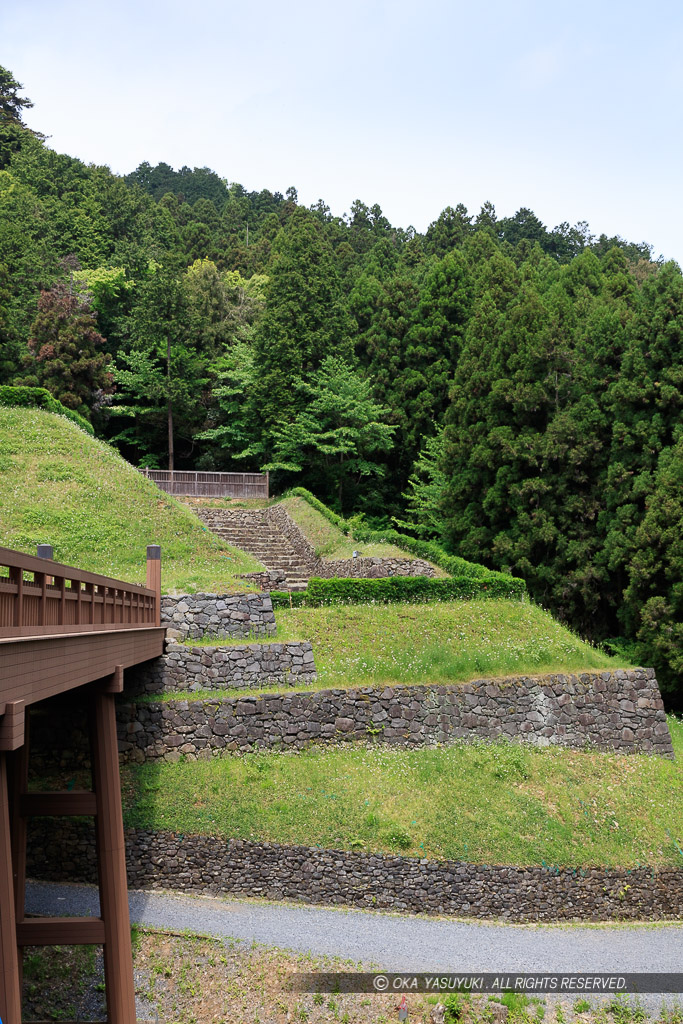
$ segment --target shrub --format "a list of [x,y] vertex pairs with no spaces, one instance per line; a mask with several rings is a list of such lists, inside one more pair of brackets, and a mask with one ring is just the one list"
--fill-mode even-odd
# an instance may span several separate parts
[[90,435],[94,437],[94,430],[92,426],[86,419],[76,412],[65,407],[44,388],[34,387],[1,385],[0,390],[0,405],[28,408],[38,408],[67,418],[73,422]]
[[294,607],[299,607],[304,606],[308,603],[306,599],[307,596],[306,591],[293,592],[281,591],[271,591],[270,594],[273,608]]
[[[352,533],[353,539],[363,543],[389,543],[417,557],[429,561],[443,569],[452,576],[482,578],[492,571],[481,565],[447,553],[437,542],[421,540],[392,529],[378,531],[354,522]],[[297,487],[287,493],[302,498],[344,533],[349,533],[352,524],[330,509],[305,488]]]
[[443,579],[398,576],[376,579],[350,578],[335,578],[329,579],[311,578],[306,591],[296,593],[270,592],[274,607],[286,607],[290,605],[296,607],[347,604],[445,601],[480,597],[509,598],[522,598],[525,593],[525,585],[523,580],[503,574],[486,571],[486,575],[477,578],[464,576]]

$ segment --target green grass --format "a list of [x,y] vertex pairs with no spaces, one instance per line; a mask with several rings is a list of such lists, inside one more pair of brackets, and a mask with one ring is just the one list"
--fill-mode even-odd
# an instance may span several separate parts
[[[336,606],[321,608],[277,609],[277,637],[207,637],[186,642],[191,646],[230,646],[245,643],[271,643],[312,640],[318,677],[315,683],[296,688],[308,692],[321,689],[392,684],[457,683],[479,678],[627,667],[626,660],[609,656],[580,640],[547,612],[527,602],[485,599],[471,601],[386,605]],[[291,692],[292,688],[279,685],[268,685],[248,690],[228,689],[218,691],[221,697],[284,691]],[[216,699],[217,691],[200,690],[181,695],[186,700]],[[178,693],[169,693],[140,700],[178,700]]]
[[132,582],[145,582],[146,545],[156,543],[162,546],[162,590],[223,592],[254,589],[235,575],[263,568],[253,557],[219,542],[187,508],[165,494],[133,468],[110,446],[89,436],[66,419],[38,410],[0,407],[0,545],[35,555],[37,543],[52,543],[56,561]]
[[683,866],[683,722],[669,719],[677,760],[550,748],[539,750],[514,744],[477,744],[410,750],[380,747],[313,748],[293,756],[286,753],[264,753],[200,762],[130,766],[123,769],[126,822],[129,826],[333,848],[379,851],[490,864],[569,866],[577,869],[592,866]]
[[625,662],[611,657],[585,643],[553,619],[549,613],[527,602],[484,599],[468,601],[409,605],[341,606],[319,608],[277,609],[278,641],[306,639],[312,641],[319,678],[325,685],[334,686],[397,682],[401,683],[465,681],[473,678],[625,666]]
[[[355,550],[363,557],[386,557],[406,559],[412,556],[392,544],[364,543],[351,539],[301,497],[290,496],[280,502],[292,519],[303,531],[318,556],[330,560],[338,560],[351,558]],[[445,575],[441,570],[437,570],[438,575]]]

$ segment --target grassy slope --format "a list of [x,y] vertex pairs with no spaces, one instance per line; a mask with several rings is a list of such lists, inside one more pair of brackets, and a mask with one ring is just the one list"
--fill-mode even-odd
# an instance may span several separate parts
[[146,544],[159,543],[162,548],[162,585],[164,590],[219,592],[250,589],[244,582],[234,578],[239,573],[257,570],[261,565],[252,557],[224,545],[211,535],[188,509],[156,488],[105,443],[95,440],[65,419],[39,410],[0,408],[0,545],[34,554],[37,543],[52,543],[56,561],[134,582],[144,582]]
[[623,665],[578,639],[545,611],[526,602],[486,599],[481,600],[408,605],[383,605],[282,609],[277,611],[278,639],[311,639],[320,678],[329,685],[380,682],[464,681],[475,677],[556,670],[572,670]]
[[[627,667],[625,660],[611,657],[585,643],[552,618],[549,613],[530,603],[497,599],[411,604],[336,606],[316,608],[282,608],[277,611],[278,633],[270,642],[312,640],[318,674],[314,688],[434,682],[443,683],[464,682],[474,678],[623,667]],[[238,639],[208,637],[190,643],[194,646],[230,645],[246,642]],[[206,694],[193,692],[187,699],[203,698]],[[256,635],[249,642],[264,642]]]
[[294,756],[286,753],[259,754],[201,762],[131,766],[123,770],[127,823],[133,826],[339,848],[379,851],[492,864],[634,867],[638,865],[683,867],[683,723],[669,719],[677,760],[558,749],[537,750],[512,744],[478,744],[405,751],[388,748],[312,749]]
[[[380,557],[411,558],[410,554],[391,544],[364,544],[349,538],[337,527],[303,499],[296,496],[284,498],[280,503],[305,534],[318,555],[326,559],[334,560],[351,558],[354,550],[367,557]],[[435,567],[439,576],[445,575],[442,570]]]

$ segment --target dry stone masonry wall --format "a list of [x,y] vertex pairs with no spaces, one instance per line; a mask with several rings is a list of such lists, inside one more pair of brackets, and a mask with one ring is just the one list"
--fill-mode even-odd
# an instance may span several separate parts
[[322,560],[321,570],[317,575],[323,578],[384,578],[396,576],[407,576],[411,577],[422,576],[432,577],[436,576],[436,570],[428,563],[420,559],[368,557],[358,557],[342,560],[332,561]]
[[[670,920],[683,918],[683,869],[581,869],[542,867],[485,866],[455,861],[439,861],[387,855],[223,839],[209,836],[188,836],[129,829],[126,835],[129,886],[139,888],[168,888],[204,894],[299,900],[311,904],[333,904],[412,913],[446,914],[476,918],[502,918],[510,921],[605,920]],[[97,881],[93,829],[73,821],[32,819],[29,828],[29,870],[32,876],[48,880]]]
[[[266,565],[266,571],[244,574],[242,578],[250,580],[265,589],[290,589],[292,578],[289,571],[277,565],[279,555],[275,552],[276,538],[284,537],[295,563],[296,590],[312,577],[329,578],[384,578],[392,576],[436,576],[434,566],[421,559],[399,558],[362,557],[339,560],[328,560],[319,557],[301,529],[292,519],[282,505],[277,504],[266,509],[224,509],[199,506],[194,509],[207,526],[231,543],[242,544]],[[269,556],[268,535],[272,549]]]
[[241,637],[252,635],[276,635],[276,625],[270,595],[266,593],[250,593],[221,595],[200,593],[191,595],[162,596],[161,609],[161,623],[168,626],[166,638],[173,639],[183,638],[197,639],[207,636],[218,636]]
[[652,668],[477,681],[462,685],[404,686],[254,695],[212,700],[133,704],[119,708],[119,746],[124,760],[177,759],[181,752],[191,759],[257,749],[302,749],[313,743],[333,744],[346,741],[373,741],[407,747],[474,739],[514,739],[539,746],[558,745],[572,748],[593,747],[627,753],[643,752],[673,757],[673,749],[659,689]]
[[314,658],[310,641],[281,643],[277,642],[226,645],[220,646],[190,646],[171,642],[166,644],[166,654],[131,671],[126,680],[135,691],[151,694],[173,691],[190,691],[202,689],[247,688],[272,683],[296,686],[313,682],[316,678]]

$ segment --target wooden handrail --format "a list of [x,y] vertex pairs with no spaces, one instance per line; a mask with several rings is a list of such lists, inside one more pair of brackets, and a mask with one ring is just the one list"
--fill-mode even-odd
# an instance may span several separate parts
[[26,572],[46,573],[50,576],[55,576],[83,582],[113,586],[136,591],[147,589],[140,585],[107,577],[62,564],[55,561],[30,555],[0,546],[0,567],[19,568]]
[[[0,547],[0,638],[53,635],[83,631],[130,629],[160,625],[160,601],[161,593],[160,548],[149,546],[148,551],[148,585],[144,586],[92,573],[43,558]],[[154,563],[154,572],[150,575],[149,564]],[[1,575],[2,566],[7,570],[7,575]]]

